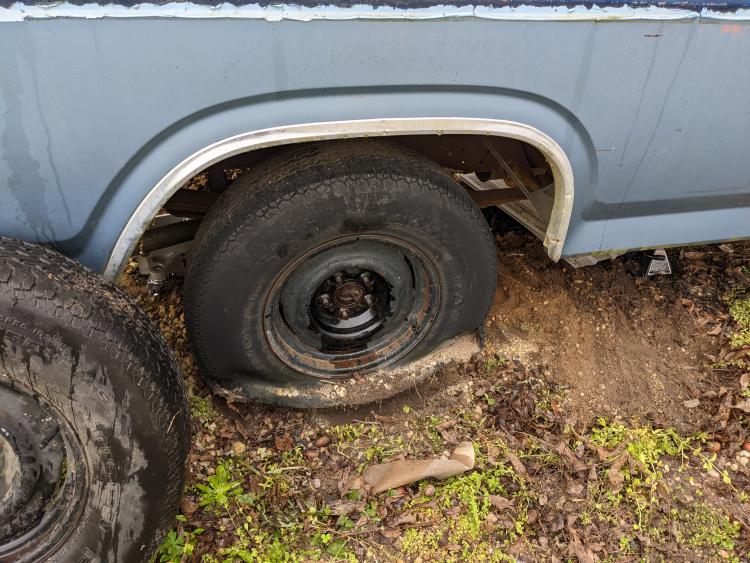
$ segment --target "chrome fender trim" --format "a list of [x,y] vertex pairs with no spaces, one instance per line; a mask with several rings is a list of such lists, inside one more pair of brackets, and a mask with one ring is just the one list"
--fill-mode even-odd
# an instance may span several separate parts
[[560,258],[571,215],[574,195],[574,179],[570,162],[561,147],[550,137],[537,129],[522,123],[502,120],[453,117],[429,117],[357,120],[312,123],[257,130],[226,138],[197,151],[172,168],[147,194],[128,221],[108,259],[103,274],[107,279],[116,280],[122,273],[138,241],[154,216],[175,191],[195,175],[221,160],[244,152],[281,145],[326,140],[407,135],[445,135],[452,134],[501,136],[527,142],[539,149],[551,166],[555,183],[554,203],[544,242],[548,254],[555,262]]

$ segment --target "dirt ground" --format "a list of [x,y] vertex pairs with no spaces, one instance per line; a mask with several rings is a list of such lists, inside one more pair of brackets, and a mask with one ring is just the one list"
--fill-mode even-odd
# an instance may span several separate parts
[[525,236],[510,234],[502,239],[504,252],[499,253],[499,289],[489,318],[487,350],[518,359],[528,364],[547,364],[545,375],[550,381],[568,388],[572,411],[582,422],[598,415],[631,417],[637,416],[661,426],[693,428],[700,423],[702,411],[685,411],[682,402],[700,395],[701,365],[715,342],[697,327],[679,300],[681,289],[672,279],[647,280],[630,274],[638,265],[622,260],[578,270],[549,263],[540,245],[528,244]]
[[[210,394],[191,356],[184,329],[180,280],[170,281],[160,297],[149,296],[144,280],[131,271],[123,285],[158,324],[178,358],[190,388],[194,433],[188,484],[181,514],[157,556],[161,561],[299,561],[326,560],[481,561],[748,560],[750,549],[748,394],[750,341],[741,317],[750,286],[750,242],[669,251],[676,274],[644,278],[637,254],[579,269],[551,262],[531,236],[500,221],[497,225],[498,291],[485,327],[483,351],[468,362],[448,365],[409,392],[382,402],[350,409],[305,411],[228,403]],[[465,439],[473,442],[478,461],[474,470],[446,481],[430,480],[374,495],[360,477],[367,466],[396,459],[419,459],[445,455]]]

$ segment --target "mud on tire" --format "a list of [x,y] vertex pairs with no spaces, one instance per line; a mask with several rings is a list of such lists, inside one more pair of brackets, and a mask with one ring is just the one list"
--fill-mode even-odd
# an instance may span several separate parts
[[145,316],[124,294],[75,262],[45,248],[0,237],[0,434],[0,561],[148,561],[177,511],[185,476],[184,464],[189,445],[189,420],[183,382],[169,348]]

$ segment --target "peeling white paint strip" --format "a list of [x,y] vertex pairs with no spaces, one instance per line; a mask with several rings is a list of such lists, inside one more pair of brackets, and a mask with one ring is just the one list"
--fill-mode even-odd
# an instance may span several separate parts
[[744,8],[729,13],[704,9],[700,12],[654,6],[645,7],[527,6],[522,5],[501,7],[479,6],[460,7],[447,5],[410,9],[403,9],[385,6],[356,5],[348,9],[329,5],[312,8],[286,4],[263,6],[255,4],[237,6],[230,3],[224,3],[214,6],[197,4],[190,2],[174,2],[162,5],[143,3],[130,7],[114,4],[89,3],[79,6],[65,2],[42,5],[28,5],[18,2],[7,8],[0,8],[0,22],[14,22],[37,19],[64,18],[86,19],[125,18],[253,19],[270,21],[355,20],[431,20],[465,18],[493,20],[562,21],[679,20],[700,19],[741,21],[750,21],[750,9]]
[[722,12],[705,8],[701,12],[701,19],[712,20],[746,21],[750,21],[750,8],[743,8],[730,12]]

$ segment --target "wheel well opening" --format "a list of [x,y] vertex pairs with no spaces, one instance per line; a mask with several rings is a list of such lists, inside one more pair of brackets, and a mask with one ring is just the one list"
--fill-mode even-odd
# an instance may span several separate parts
[[[442,167],[465,189],[480,208],[498,208],[526,227],[543,241],[553,212],[556,186],[554,169],[539,149],[529,143],[508,137],[474,134],[388,136],[383,141],[428,158]],[[243,173],[289,147],[282,145],[244,152],[216,162],[187,181],[168,199],[141,238],[134,255],[141,273],[149,276],[149,282],[156,291],[171,274],[181,274],[184,270],[192,239],[202,219],[222,192]],[[315,141],[341,143],[347,141]]]
[[[517,208],[523,207],[530,217],[515,218],[530,228],[529,222],[543,233],[550,218],[555,194],[555,179],[551,165],[540,151],[529,143],[505,137],[478,135],[406,135],[388,137],[385,141],[390,144],[397,145],[428,158],[443,167],[469,192],[480,207],[499,207],[513,215],[519,215]],[[191,178],[165,203],[163,211],[179,216],[199,219],[206,213],[217,196],[247,170],[286,149],[289,144],[250,151],[221,160]],[[527,201],[526,205],[507,205]],[[340,143],[346,141],[322,141]]]

